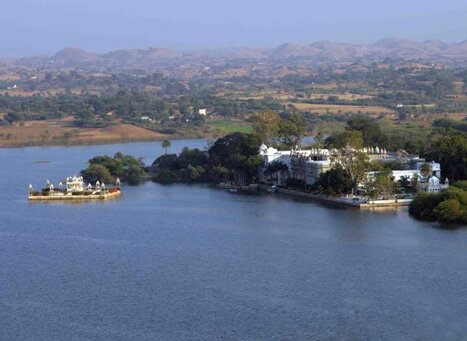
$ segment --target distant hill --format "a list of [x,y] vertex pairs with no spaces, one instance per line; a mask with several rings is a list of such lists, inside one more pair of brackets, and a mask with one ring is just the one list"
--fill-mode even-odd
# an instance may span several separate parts
[[216,50],[202,50],[183,52],[157,47],[146,49],[121,49],[102,54],[98,54],[78,48],[67,48],[50,57],[38,56],[18,59],[14,62],[18,65],[32,66],[75,67],[138,68],[144,68],[176,61],[203,60],[207,58],[230,59],[252,59],[278,61],[292,59],[346,60],[359,58],[380,59],[389,57],[407,59],[422,59],[435,62],[440,61],[467,60],[467,40],[451,44],[436,40],[429,40],[422,42],[398,38],[386,38],[369,45],[321,41],[306,45],[286,43],[273,48],[246,48],[242,47]]
[[319,50],[314,48],[310,46],[305,46],[297,44],[286,43],[278,46],[275,48],[268,50],[266,54],[268,57],[276,59],[284,59],[292,57],[311,57],[319,55]]
[[363,45],[344,43],[340,43],[325,41],[319,41],[321,42],[316,42],[310,45],[311,47],[316,48],[320,50],[320,56],[326,58],[346,58],[350,56],[354,57],[359,57],[368,56],[369,52],[367,46]]
[[379,41],[372,45],[371,46],[371,51],[377,55],[404,58],[428,58],[431,56],[439,55],[448,45],[442,42],[433,40],[422,42],[418,42],[406,39],[392,38],[387,38]]
[[119,50],[107,53],[102,55],[102,59],[108,62],[119,64],[125,64],[129,65],[136,64],[149,64],[163,60],[173,59],[176,58],[180,58],[183,54],[179,52],[163,48],[150,48],[145,50],[141,49],[129,49]]
[[37,65],[41,65],[46,64],[49,59],[50,58],[46,55],[38,55],[34,56],[17,59],[16,62],[24,66],[33,67]]
[[66,48],[58,52],[49,59],[49,62],[61,66],[72,67],[76,66],[80,66],[91,63],[95,63],[101,60],[100,56],[96,54],[82,49],[77,48],[73,48],[69,47],[71,48]]
[[452,56],[461,57],[465,58],[467,55],[467,39],[462,42],[455,44],[450,45],[443,51],[446,56]]

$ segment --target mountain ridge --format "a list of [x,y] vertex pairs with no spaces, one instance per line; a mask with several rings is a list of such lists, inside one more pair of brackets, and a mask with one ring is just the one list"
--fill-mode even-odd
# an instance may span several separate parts
[[160,47],[119,49],[102,53],[97,53],[74,47],[67,47],[48,57],[41,55],[12,59],[17,65],[39,65],[46,64],[50,66],[63,67],[148,67],[157,64],[185,60],[216,58],[227,59],[248,59],[269,60],[273,61],[304,58],[311,59],[318,59],[341,60],[362,58],[377,59],[391,58],[436,60],[443,59],[459,59],[467,60],[467,39],[457,43],[449,43],[432,39],[421,42],[397,37],[387,37],[370,44],[362,44],[327,41],[318,41],[308,44],[284,43],[272,48],[239,47],[220,50],[203,50],[181,51]]

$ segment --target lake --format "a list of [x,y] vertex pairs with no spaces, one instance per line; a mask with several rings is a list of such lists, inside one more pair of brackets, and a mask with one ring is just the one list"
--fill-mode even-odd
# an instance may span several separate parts
[[[277,194],[243,195],[213,189],[199,185],[161,185],[149,182],[136,186],[124,186],[121,199],[105,202],[73,203],[28,203],[26,199],[29,182],[38,188],[48,179],[55,182],[84,168],[88,159],[96,155],[120,152],[143,157],[148,164],[163,152],[159,141],[95,146],[57,147],[32,147],[0,150],[0,340],[308,340],[312,339],[367,340],[414,340],[467,339],[467,228],[450,231],[436,229],[436,224],[417,221],[409,216],[406,209],[372,212],[330,207],[311,201],[301,201]],[[204,140],[173,141],[172,152],[178,152],[185,146],[204,148]]]

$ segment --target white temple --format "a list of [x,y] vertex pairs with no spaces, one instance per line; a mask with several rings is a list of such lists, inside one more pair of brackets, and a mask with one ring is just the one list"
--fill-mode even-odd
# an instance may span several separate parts
[[75,176],[71,177],[67,177],[66,180],[66,191],[69,192],[80,192],[84,190],[84,182],[83,177],[80,177]]
[[[71,177],[67,177],[65,181],[60,181],[57,189],[55,189],[53,184],[48,179],[45,186],[41,191],[34,191],[32,184],[29,185],[28,192],[28,200],[67,200],[96,199],[105,199],[118,196],[120,195],[120,182],[117,178],[117,186],[108,188],[103,182],[96,181],[95,186],[90,182],[85,185],[83,177],[75,175]],[[66,186],[62,186],[64,182]]]

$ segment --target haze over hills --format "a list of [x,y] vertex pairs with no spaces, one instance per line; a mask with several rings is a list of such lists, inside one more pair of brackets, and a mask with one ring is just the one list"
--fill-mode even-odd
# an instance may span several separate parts
[[286,43],[273,48],[237,48],[213,50],[177,51],[164,48],[132,49],[123,49],[112,51],[102,54],[93,53],[79,48],[66,48],[51,56],[36,56],[9,60],[16,65],[63,67],[90,67],[141,68],[150,67],[156,64],[178,61],[204,59],[250,59],[280,61],[292,59],[341,60],[363,59],[376,60],[385,58],[420,59],[436,62],[467,62],[467,40],[451,44],[436,40],[429,40],[421,42],[398,38],[386,38],[369,45],[321,41],[306,45]]

